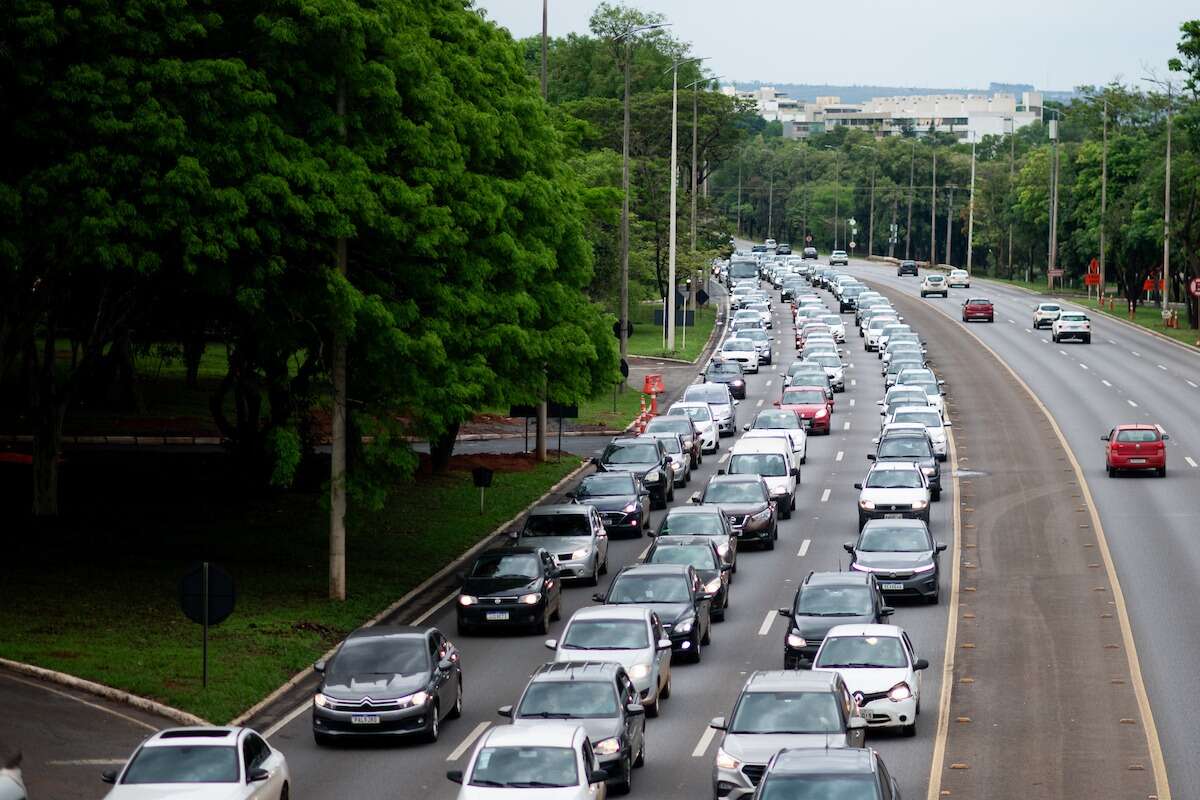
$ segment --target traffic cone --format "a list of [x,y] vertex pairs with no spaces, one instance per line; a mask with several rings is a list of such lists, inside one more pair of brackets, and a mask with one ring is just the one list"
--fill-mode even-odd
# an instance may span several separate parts
[[653,418],[658,415],[657,404],[657,394],[651,394],[651,404],[649,410],[649,417]]

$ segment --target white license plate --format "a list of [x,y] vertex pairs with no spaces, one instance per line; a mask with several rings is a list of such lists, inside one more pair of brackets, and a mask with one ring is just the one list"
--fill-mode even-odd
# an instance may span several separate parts
[[899,513],[887,513],[883,515],[883,519],[903,519],[903,514]]
[[1138,464],[1142,464],[1146,463],[1146,458],[1131,458],[1129,463]]
[[903,584],[899,583],[882,583],[880,586],[881,589],[885,591],[899,591],[903,589]]
[[359,725],[376,725],[380,723],[380,716],[377,714],[352,714],[351,720],[352,724]]
[[509,619],[509,612],[505,611],[486,612],[486,619],[489,621],[501,621]]

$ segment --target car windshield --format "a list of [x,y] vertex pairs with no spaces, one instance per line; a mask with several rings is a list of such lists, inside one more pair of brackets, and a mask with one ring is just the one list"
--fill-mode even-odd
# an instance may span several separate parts
[[1064,313],[1060,315],[1060,321],[1071,322],[1083,322],[1089,320],[1085,315],[1076,313]]
[[383,636],[385,637],[351,638],[345,642],[326,667],[327,680],[331,683],[347,683],[356,676],[414,675],[429,671],[428,650],[424,636]]
[[689,602],[691,597],[687,580],[683,575],[642,575],[626,573],[617,577],[610,588],[607,598],[608,603],[668,603]]
[[1126,443],[1146,443],[1159,441],[1157,431],[1146,429],[1127,429],[1118,431],[1115,441]]
[[798,429],[802,427],[800,421],[793,411],[762,411],[758,416],[752,426],[756,429]]
[[865,488],[922,488],[921,474],[913,469],[876,469],[869,474],[865,483]]
[[[562,514],[532,514],[527,518],[521,534],[522,537],[583,536],[590,536],[592,531],[590,520],[587,514],[581,513],[564,513]],[[580,508],[587,509],[586,505]]]
[[707,374],[710,375],[727,376],[728,375],[741,376],[743,370],[738,362],[723,362],[710,365]]
[[728,404],[730,400],[728,389],[722,385],[693,385],[686,389],[683,400],[693,402],[703,402],[715,404]]
[[875,776],[868,774],[854,774],[820,775],[807,774],[772,776],[768,778],[759,796],[760,800],[878,800],[879,796]]
[[526,578],[531,580],[537,578],[540,573],[538,556],[531,554],[486,554],[477,558],[469,577],[480,578]]
[[814,364],[803,369],[794,370],[789,374],[793,382],[803,382],[810,379],[815,380],[822,385],[828,379],[823,367],[818,364]]
[[1042,311],[1047,312],[1057,312],[1061,310],[1060,306],[1051,304],[1043,304],[1038,308]]
[[783,404],[824,404],[825,400],[824,392],[817,389],[801,389],[799,390],[786,390],[783,394],[782,400]]
[[979,298],[975,298],[967,301],[968,304],[973,305],[991,305],[991,301],[987,299]]
[[817,657],[814,667],[822,667],[905,668],[908,664],[900,639],[890,636],[841,636],[826,638]]
[[659,460],[658,447],[652,443],[634,443],[630,444],[610,444],[603,455],[601,461],[606,464],[620,464],[653,463]]
[[753,691],[744,694],[738,703],[729,726],[729,734],[808,734],[837,733],[843,731],[843,723],[836,694],[829,692],[790,692],[786,691],[768,692]]
[[730,458],[728,470],[729,474],[755,474],[767,477],[784,477],[789,473],[784,457],[777,453],[747,453],[745,454],[735,454]]
[[931,458],[932,455],[928,440],[921,436],[896,436],[894,437],[886,437],[880,442],[877,455],[881,458],[913,457],[918,458]]
[[581,483],[577,493],[579,497],[611,496],[618,495],[631,495],[636,493],[632,475],[608,474],[601,473],[587,478]]
[[575,750],[564,747],[526,746],[511,746],[507,747],[485,747],[478,754],[469,782],[473,786],[524,788],[548,788],[577,786],[578,782]]
[[680,440],[674,436],[664,436],[662,437],[654,437],[660,439],[662,442],[666,451],[671,454],[678,454],[682,452],[682,448]]
[[725,533],[719,514],[713,513],[681,513],[667,516],[660,531],[660,535],[724,535]]
[[940,283],[945,279],[941,276],[928,276],[926,279],[927,282],[932,283]]
[[706,406],[699,406],[683,407],[675,406],[670,409],[667,415],[676,415],[687,416],[693,420],[702,421],[711,421],[712,417],[711,410]]
[[870,590],[865,586],[807,586],[802,589],[796,602],[795,611],[797,615],[826,616],[864,616],[872,614],[873,608]]
[[759,483],[738,481],[740,482],[726,482],[710,484],[704,494],[704,501],[708,503],[742,504],[763,502],[767,500],[765,487]]
[[521,717],[571,718],[604,718],[617,716],[616,695],[612,684],[607,682],[570,680],[566,681],[536,681],[531,683],[521,700],[516,716]]
[[907,411],[901,410],[896,412],[894,416],[893,422],[919,423],[927,427],[938,428],[942,427],[941,419],[939,413],[935,410],[913,410]]
[[842,322],[839,316],[833,315],[825,315],[820,318],[823,322],[831,327],[840,326]]
[[672,564],[689,565],[701,570],[713,570],[718,568],[711,545],[667,545],[656,546],[648,559],[646,563],[661,564]]
[[678,414],[674,417],[669,415],[652,418],[646,428],[646,433],[652,433],[667,432],[680,434],[686,442],[693,434],[693,430],[692,425],[688,421],[678,418]]
[[722,352],[743,352],[753,349],[753,344],[750,340],[743,338],[732,339],[725,342],[722,347]]
[[618,619],[608,620],[588,619],[574,621],[569,626],[563,637],[561,644],[564,649],[599,649],[604,650],[641,649],[649,646],[646,623],[639,619]]
[[863,531],[857,549],[863,552],[924,552],[932,549],[928,534],[922,527],[914,526],[893,527],[868,525]]
[[840,357],[834,353],[818,352],[811,355],[812,360],[824,367],[841,367]]
[[758,328],[749,328],[741,331],[738,333],[743,334],[742,338],[750,339],[752,341],[766,342],[768,338],[765,330]]
[[201,745],[197,746],[179,745],[175,746],[147,746],[140,749],[121,780],[123,784],[234,783],[240,780],[237,748],[230,746]]
[[893,354],[893,358],[889,363],[886,370],[887,374],[892,375],[897,374],[900,370],[922,365],[922,359],[918,353],[901,352]]

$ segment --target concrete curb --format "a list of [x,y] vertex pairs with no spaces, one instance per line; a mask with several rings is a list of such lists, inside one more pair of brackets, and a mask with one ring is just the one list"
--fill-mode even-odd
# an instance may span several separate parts
[[21,662],[0,658],[0,666],[20,674],[124,704],[142,711],[164,717],[182,725],[210,725],[211,723],[199,717],[184,711],[138,695],[64,673]]
[[[495,543],[496,539],[534,508],[559,491],[592,465],[589,461],[585,461],[553,485],[542,495],[530,503],[514,516],[497,527],[460,555],[397,600],[365,622],[359,627],[372,627],[390,616],[451,573],[461,567],[478,553]],[[229,722],[228,725],[241,725],[270,705],[311,675],[311,667],[298,672],[268,695]],[[318,660],[328,660],[337,648],[337,644],[320,656]]]

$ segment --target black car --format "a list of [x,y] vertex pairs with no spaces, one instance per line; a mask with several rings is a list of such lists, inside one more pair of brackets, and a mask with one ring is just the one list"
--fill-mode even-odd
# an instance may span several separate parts
[[710,644],[712,594],[708,593],[695,569],[690,566],[674,564],[641,564],[624,567],[613,579],[606,593],[596,593],[592,599],[607,604],[627,604],[650,607],[658,616],[672,643],[673,655],[689,658],[693,663],[701,660],[702,646]]
[[669,433],[675,433],[679,434],[686,450],[690,456],[690,466],[694,471],[702,464],[702,444],[700,435],[690,417],[683,415],[675,415],[668,414],[654,417],[648,422],[644,434]]
[[792,255],[792,246],[788,243],[779,243],[776,248],[776,255]]
[[626,793],[630,791],[633,768],[643,766],[645,759],[645,711],[634,683],[621,665],[613,662],[585,661],[544,663],[533,673],[516,706],[501,706],[497,712],[519,727],[561,723],[567,719],[585,728],[597,760],[609,776],[607,783],[616,791]]
[[725,514],[740,543],[760,543],[766,550],[773,550],[778,539],[777,510],[765,481],[760,475],[715,475],[702,491],[695,493],[691,499],[694,504],[717,504]]
[[818,250],[814,247],[808,246],[803,248],[801,259],[809,260],[807,259],[818,259]]
[[759,782],[753,798],[779,798],[810,797],[815,798],[840,797],[901,799],[900,787],[887,769],[880,755],[872,748],[847,747],[843,748],[812,748],[780,749],[769,762]]
[[923,599],[935,605],[940,597],[939,553],[945,551],[947,545],[934,541],[926,524],[919,520],[871,520],[864,526],[855,542],[846,543],[844,547],[851,557],[851,568],[860,571],[870,571],[877,580],[880,590],[889,596]]
[[725,562],[719,550],[715,536],[680,536],[666,535],[657,538],[644,557],[643,564],[679,564],[692,566],[703,583],[705,593],[713,595],[710,613],[714,621],[724,621],[729,602],[729,583],[731,576],[731,565]]
[[509,547],[481,553],[466,573],[457,604],[457,631],[461,636],[486,628],[504,628],[521,627],[532,628],[536,633],[545,634],[550,621],[559,619],[561,612],[561,589],[558,569],[553,555],[541,547]]
[[873,574],[859,571],[843,572],[810,572],[798,589],[790,608],[779,608],[779,615],[791,619],[785,633],[784,648],[784,669],[794,669],[811,665],[820,646],[829,630],[837,625],[883,623],[894,611],[887,606]]
[[714,360],[708,366],[703,374],[702,382],[709,383],[722,383],[728,385],[731,395],[736,399],[746,399],[746,382],[743,368],[740,362],[729,360]]
[[906,275],[918,276],[918,267],[916,262],[912,260],[902,260],[899,264],[897,270],[897,275],[900,276]]
[[928,434],[918,430],[895,430],[887,433],[878,440],[876,452],[867,454],[868,460],[880,462],[889,461],[907,461],[917,463],[929,481],[932,500],[939,501],[941,494],[941,472],[940,463],[934,454]]
[[461,717],[463,705],[462,671],[458,649],[437,629],[406,626],[375,626],[358,630],[349,635],[329,660],[317,662],[314,667],[320,678],[312,709],[313,736],[317,745],[326,745],[337,739],[355,736],[395,737],[418,736],[430,741],[438,740],[442,718]]
[[793,301],[799,293],[807,289],[806,281],[802,278],[790,277],[781,282],[781,302],[786,301]]
[[655,537],[670,536],[704,536],[712,539],[719,555],[730,570],[730,582],[732,582],[732,573],[737,573],[737,536],[730,525],[727,515],[716,505],[697,506],[692,505],[670,507],[660,522],[656,532],[650,534]]
[[629,472],[599,472],[584,478],[574,492],[568,495],[577,503],[590,504],[599,511],[606,530],[613,536],[621,534],[637,537],[650,523],[650,494],[636,473]]
[[855,285],[846,287],[842,292],[839,298],[839,309],[840,313],[845,313],[854,312],[857,307],[857,296],[868,290],[865,286]]
[[674,499],[675,476],[669,455],[661,441],[653,438],[633,438],[614,438],[599,457],[593,460],[601,471],[628,471],[639,475],[650,494],[652,508],[663,508]]

